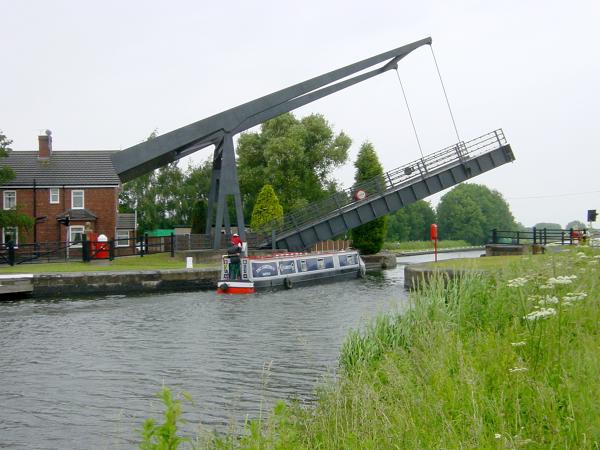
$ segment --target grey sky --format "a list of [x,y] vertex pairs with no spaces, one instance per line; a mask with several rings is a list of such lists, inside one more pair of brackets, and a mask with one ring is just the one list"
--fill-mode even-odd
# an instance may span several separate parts
[[[517,160],[472,180],[502,192],[519,222],[529,225],[542,221],[565,223],[574,219],[585,221],[587,208],[600,209],[598,133],[600,78],[600,1],[405,2],[363,1],[244,2],[154,1],[1,1],[0,48],[4,63],[0,79],[0,129],[13,140],[14,150],[29,150],[37,148],[37,134],[47,128],[53,131],[55,150],[128,148],[146,138],[155,128],[164,133],[275,90],[430,35],[462,140],[467,140],[503,127]],[[343,130],[353,138],[352,162],[363,140],[373,142],[386,171],[420,157],[396,75],[391,72],[296,110],[298,116],[316,112],[324,114],[337,131]],[[429,48],[424,46],[404,59],[399,67],[425,154],[455,143],[456,139]],[[351,162],[335,175],[346,187],[352,183],[353,169]],[[193,155],[196,160],[211,157],[210,149]]]

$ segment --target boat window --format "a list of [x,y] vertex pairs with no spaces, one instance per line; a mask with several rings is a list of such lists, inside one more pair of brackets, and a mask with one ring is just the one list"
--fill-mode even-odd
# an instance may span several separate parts
[[339,262],[340,267],[357,264],[357,262],[356,258],[354,254],[349,254],[347,255],[340,255],[338,256]]
[[252,274],[254,278],[269,277],[274,276],[278,274],[277,270],[277,266],[276,262],[262,262],[258,261],[258,262],[253,261],[251,264],[252,270]]
[[285,274],[291,274],[296,272],[295,265],[293,260],[289,260],[291,261],[280,261],[279,264],[279,270],[280,274],[284,275]]
[[306,260],[302,259],[304,260],[301,260],[297,261],[298,267],[298,271],[301,272],[305,272],[308,270]]
[[306,262],[307,270],[309,271],[313,271],[318,269],[317,260],[317,258],[310,258],[312,259],[307,259]]

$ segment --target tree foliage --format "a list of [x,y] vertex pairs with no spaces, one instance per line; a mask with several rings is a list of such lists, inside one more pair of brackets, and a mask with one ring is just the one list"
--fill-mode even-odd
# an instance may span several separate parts
[[[189,165],[187,169],[183,170],[174,162],[139,177],[125,184],[119,198],[119,212],[130,212],[137,211],[139,231],[147,231],[158,228],[170,228],[179,224],[191,224],[194,207],[200,199],[206,200],[208,195],[212,165],[209,160],[198,166]],[[150,136],[148,140],[156,138],[156,130]]]
[[[8,157],[8,152],[12,151],[9,147],[13,142],[5,136],[0,129],[0,158]],[[0,185],[3,185],[11,180],[15,177],[15,174],[11,167],[7,166],[2,166],[0,169]]]
[[[387,216],[383,216],[370,222],[353,229],[351,235],[354,247],[358,249],[364,254],[373,254],[379,252],[383,246],[387,230]],[[384,171],[373,146],[370,142],[364,142],[361,147],[354,165],[356,169],[355,176],[355,182],[356,184],[381,176],[381,182],[384,183],[383,176]]]
[[207,202],[203,199],[199,199],[194,206],[192,211],[191,226],[191,234],[204,234],[206,229],[207,207]]
[[430,225],[436,221],[436,215],[434,210],[428,201],[420,200],[402,208],[393,214],[390,215],[388,221],[387,240],[402,241],[426,241],[430,239],[429,233]]
[[289,211],[320,199],[335,190],[335,182],[329,178],[333,169],[346,162],[351,140],[343,131],[336,135],[329,124],[322,115],[313,114],[298,120],[292,113],[286,113],[262,124],[259,132],[242,133],[237,143],[237,155],[238,173],[246,217],[250,216],[260,191],[265,184],[270,184],[277,193],[284,211]]
[[279,200],[272,186],[268,184],[264,185],[259,194],[255,203],[251,218],[251,228],[255,231],[269,231],[270,226],[274,224],[280,224],[283,218],[283,208],[279,202]]
[[582,222],[578,220],[574,220],[570,222],[565,226],[565,229],[569,230],[570,229],[580,230],[587,229],[587,225]]
[[[34,218],[25,214],[20,211],[19,204],[16,210],[0,210],[0,228],[9,227],[16,227],[20,229],[32,229],[34,222]],[[0,168],[0,185],[4,185],[15,178],[15,173],[12,168],[7,165],[2,165]],[[0,158],[4,158],[8,157],[10,151],[13,151],[8,147],[12,144],[12,140],[8,139],[0,129]]]
[[465,183],[458,186],[443,196],[440,201],[437,210],[439,233],[441,239],[465,240],[474,245],[484,244],[494,228],[501,230],[514,230],[517,226],[508,205],[500,193],[482,185]]
[[561,225],[557,223],[544,222],[539,222],[533,226],[537,229],[549,229],[558,230],[562,229]]

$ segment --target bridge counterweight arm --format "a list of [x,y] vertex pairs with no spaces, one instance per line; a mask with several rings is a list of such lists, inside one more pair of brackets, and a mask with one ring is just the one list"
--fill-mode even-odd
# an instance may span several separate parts
[[[414,50],[424,45],[431,45],[432,39],[428,37],[335,70],[283,89],[235,107],[194,123],[172,131],[146,142],[141,143],[116,153],[112,156],[113,164],[121,180],[125,182],[152,170],[167,164],[193,152],[211,145],[217,145],[227,135],[236,134],[283,113],[287,112],[396,67],[397,62]],[[372,66],[391,59],[384,67],[335,84],[331,84]]]

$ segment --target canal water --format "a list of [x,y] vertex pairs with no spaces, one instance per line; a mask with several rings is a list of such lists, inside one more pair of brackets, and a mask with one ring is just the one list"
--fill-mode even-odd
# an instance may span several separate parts
[[[0,303],[0,448],[19,449],[73,449],[134,448],[138,439],[136,431],[147,417],[159,417],[162,405],[154,397],[164,384],[175,392],[187,391],[195,401],[193,405],[185,404],[186,431],[192,435],[201,423],[204,429],[222,431],[249,418],[263,416],[278,399],[312,400],[314,388],[335,376],[340,347],[350,330],[362,328],[377,313],[406,310],[409,300],[403,286],[404,263],[432,260],[432,254],[399,259],[398,269],[369,274],[365,279],[259,293],[247,296],[221,296],[205,291],[135,296],[112,296],[21,301]],[[441,254],[440,258],[476,256],[480,253]]]

